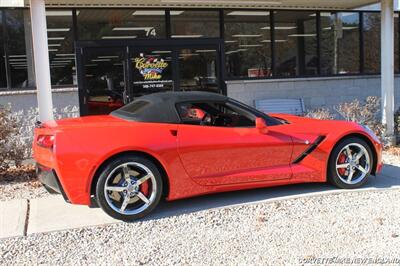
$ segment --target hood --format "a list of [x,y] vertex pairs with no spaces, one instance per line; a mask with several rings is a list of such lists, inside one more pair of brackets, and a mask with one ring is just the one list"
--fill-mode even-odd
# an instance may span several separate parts
[[287,114],[268,114],[275,118],[288,123],[288,127],[295,132],[311,132],[316,133],[322,135],[326,135],[330,133],[337,132],[347,131],[360,132],[360,131],[365,132],[365,129],[360,125],[356,123],[347,121],[339,120],[323,120]]

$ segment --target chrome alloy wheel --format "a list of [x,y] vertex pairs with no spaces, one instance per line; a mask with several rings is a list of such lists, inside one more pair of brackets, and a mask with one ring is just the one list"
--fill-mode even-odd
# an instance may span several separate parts
[[120,165],[114,168],[107,177],[104,188],[104,192],[105,198],[109,206],[115,211],[124,215],[134,215],[142,212],[148,208],[156,199],[157,190],[156,181],[153,173],[143,164],[133,162],[129,162]]
[[338,176],[344,183],[352,185],[356,184],[360,182],[369,174],[371,166],[371,161],[370,156],[367,150],[363,145],[356,143],[351,143],[342,148],[336,159],[336,171]]

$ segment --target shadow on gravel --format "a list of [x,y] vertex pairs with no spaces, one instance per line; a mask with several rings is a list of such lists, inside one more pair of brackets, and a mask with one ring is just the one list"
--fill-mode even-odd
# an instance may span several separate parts
[[[338,189],[326,183],[313,183],[309,184],[301,184],[250,190],[230,192],[209,195],[170,202],[162,202],[159,206],[153,213],[143,220],[150,220],[190,213],[216,208],[257,202],[269,200],[278,200],[283,197],[292,196],[303,196],[308,194],[312,195],[313,193],[326,191],[335,192],[345,192],[345,190]],[[371,176],[367,184],[359,190],[372,189],[377,189],[400,188],[400,167],[389,165],[385,165],[383,171],[377,176]]]

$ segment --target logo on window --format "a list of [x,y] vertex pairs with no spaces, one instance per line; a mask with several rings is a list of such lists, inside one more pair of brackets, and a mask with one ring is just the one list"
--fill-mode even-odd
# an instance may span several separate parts
[[151,81],[152,80],[158,80],[162,79],[162,74],[166,67],[167,68],[169,64],[162,59],[159,59],[151,56],[146,58],[143,54],[139,54],[141,56],[134,59],[135,67],[138,70],[145,80]]

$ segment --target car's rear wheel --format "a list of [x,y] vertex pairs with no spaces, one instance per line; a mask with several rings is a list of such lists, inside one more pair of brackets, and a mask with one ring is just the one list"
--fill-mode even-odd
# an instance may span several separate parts
[[96,198],[99,205],[107,214],[114,218],[126,221],[132,221],[145,216],[151,212],[159,203],[162,193],[162,178],[160,172],[154,163],[147,159],[139,156],[127,155],[115,159],[108,163],[101,173],[98,180],[96,188]]
[[336,145],[331,154],[329,162],[328,175],[329,181],[336,186],[340,188],[347,189],[359,188],[366,183],[371,173],[373,165],[373,157],[371,149],[365,141],[359,138],[353,137],[345,139]]

